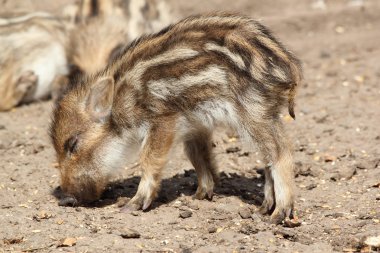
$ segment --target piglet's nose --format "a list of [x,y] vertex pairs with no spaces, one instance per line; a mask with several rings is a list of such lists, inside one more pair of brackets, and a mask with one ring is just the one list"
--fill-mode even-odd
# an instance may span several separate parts
[[73,207],[77,205],[78,203],[77,199],[71,196],[68,196],[61,198],[58,204],[60,206],[71,206]]

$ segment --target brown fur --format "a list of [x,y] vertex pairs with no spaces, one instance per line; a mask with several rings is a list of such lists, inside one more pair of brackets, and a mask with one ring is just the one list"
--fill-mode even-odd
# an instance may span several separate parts
[[[162,169],[173,144],[179,141],[185,142],[185,151],[196,170],[198,177],[197,198],[212,197],[213,189],[218,174],[211,153],[211,132],[218,125],[226,125],[235,129],[242,135],[255,142],[272,166],[266,174],[265,199],[261,212],[268,213],[273,210],[271,218],[275,224],[292,215],[294,199],[292,153],[279,116],[282,109],[287,106],[292,115],[295,91],[301,79],[301,71],[299,61],[277,41],[265,27],[250,18],[227,14],[213,14],[187,18],[167,28],[156,34],[145,36],[131,43],[105,70],[84,79],[59,102],[53,116],[51,135],[58,157],[64,191],[82,201],[94,200],[99,196],[114,169],[121,166],[130,152],[126,150],[134,145],[141,146],[140,163],[143,173],[137,193],[126,208],[147,209],[158,192]],[[94,194],[89,195],[90,189],[94,189]]]
[[70,45],[68,48],[69,61],[72,65],[72,70],[80,72],[87,75],[94,74],[104,68],[108,63],[111,57],[112,51],[119,46],[128,42],[127,41],[126,21],[121,17],[100,17],[79,25],[71,32]]

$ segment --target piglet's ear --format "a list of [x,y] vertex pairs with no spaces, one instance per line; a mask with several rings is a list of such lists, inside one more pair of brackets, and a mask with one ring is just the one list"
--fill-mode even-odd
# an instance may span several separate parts
[[86,106],[87,110],[91,116],[95,121],[103,121],[107,119],[111,114],[112,107],[114,96],[114,82],[113,78],[109,77],[105,77],[98,80],[92,85],[90,92],[88,96]]

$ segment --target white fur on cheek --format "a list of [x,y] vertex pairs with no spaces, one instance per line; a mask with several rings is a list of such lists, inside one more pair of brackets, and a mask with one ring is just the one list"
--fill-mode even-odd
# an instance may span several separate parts
[[101,168],[106,175],[111,175],[113,174],[124,167],[126,162],[126,151],[127,149],[125,144],[122,139],[118,138],[112,138],[108,140],[107,140],[105,144],[103,144],[98,154],[99,159],[101,163]]
[[117,172],[124,168],[126,165],[131,164],[137,160],[140,149],[144,142],[146,138],[149,125],[147,124],[142,124],[140,127],[136,128],[132,131],[127,131],[123,133],[122,137],[109,137],[102,145],[97,153],[98,160],[103,174],[109,176],[113,176]]

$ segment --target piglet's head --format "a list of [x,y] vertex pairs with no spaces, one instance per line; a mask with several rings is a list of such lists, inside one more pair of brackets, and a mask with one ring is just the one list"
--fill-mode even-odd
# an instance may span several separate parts
[[111,119],[114,94],[114,80],[109,77],[93,77],[93,79],[87,80],[82,83],[71,90],[58,102],[53,114],[52,122],[50,130],[50,135],[56,152],[61,179],[61,188],[67,197],[76,203],[87,203],[99,199],[106,186],[108,183],[111,171],[118,167],[122,166],[122,152],[123,147]]

